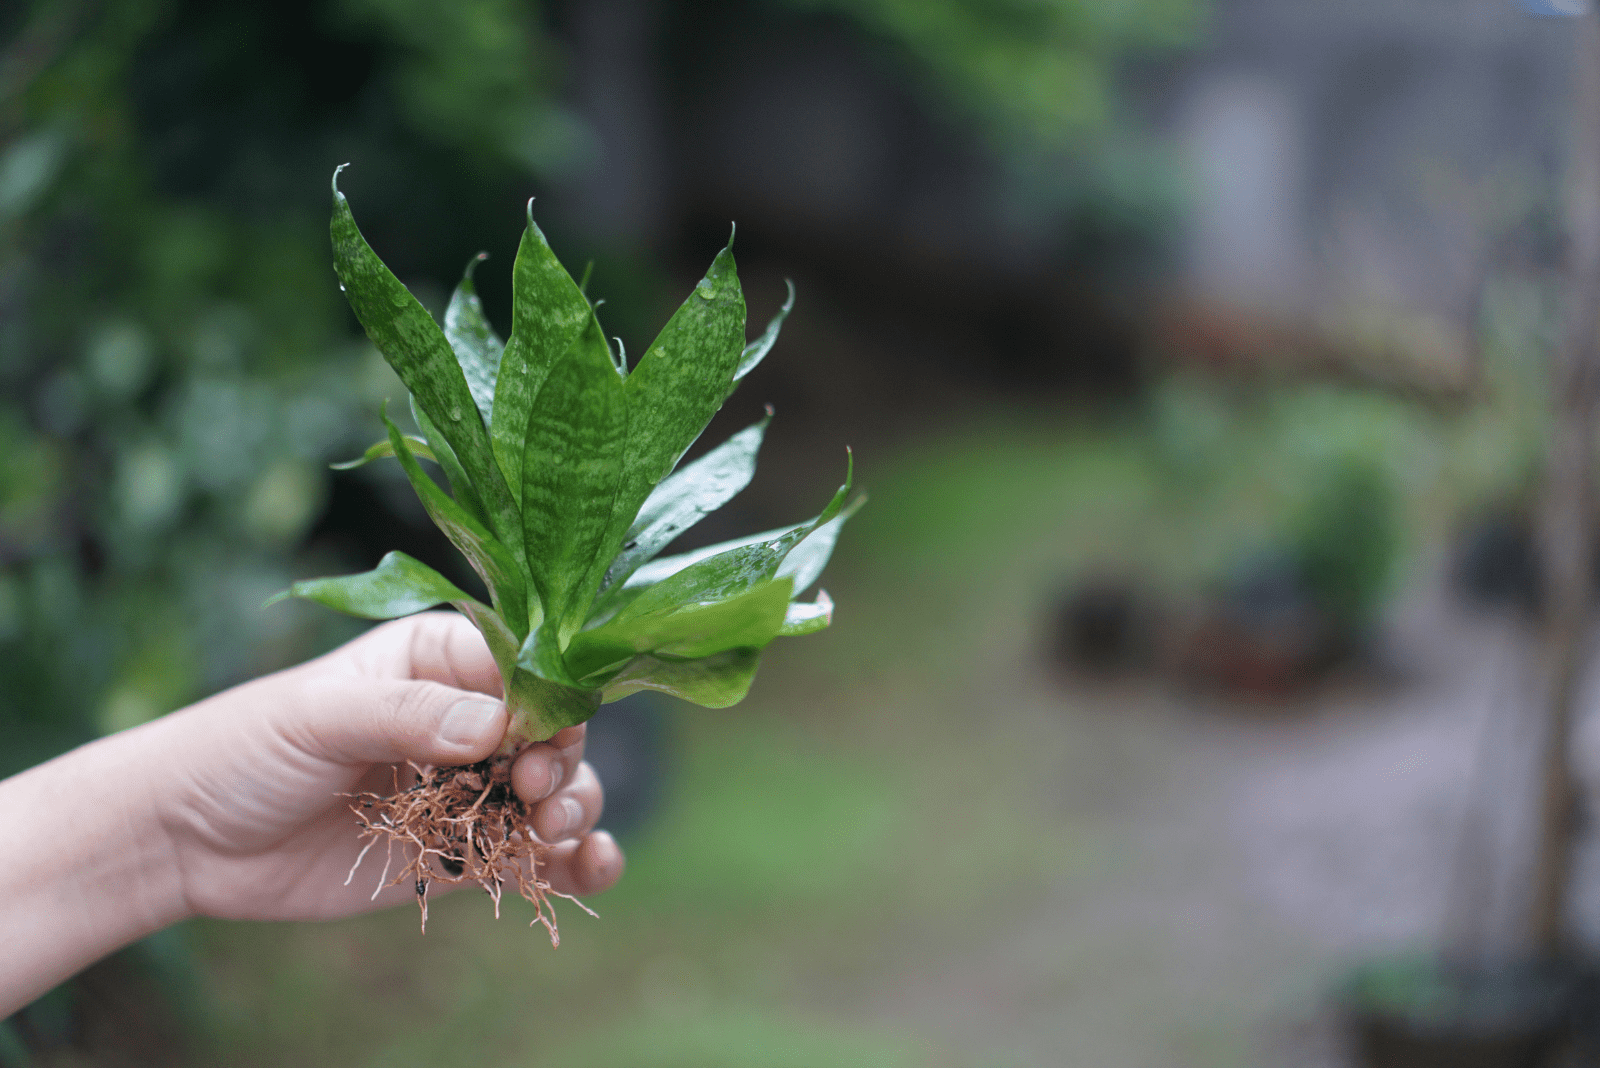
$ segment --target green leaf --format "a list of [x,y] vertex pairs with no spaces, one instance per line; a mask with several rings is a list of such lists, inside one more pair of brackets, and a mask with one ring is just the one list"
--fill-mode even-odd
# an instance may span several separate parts
[[311,600],[346,614],[374,620],[393,619],[423,611],[441,604],[475,600],[434,570],[402,552],[389,552],[374,570],[355,574],[299,581],[265,602],[270,605],[291,597]]
[[738,538],[667,557],[661,557],[639,567],[623,585],[627,590],[654,585],[691,565],[728,551],[747,546],[774,540],[792,532],[804,529],[808,524],[797,524],[789,526],[777,528]]
[[817,632],[829,626],[832,620],[833,602],[826,592],[819,589],[815,603],[794,602],[788,605],[785,619],[778,632],[779,636],[796,636]]
[[520,636],[537,623],[530,619],[530,605],[527,589],[521,573],[506,547],[460,505],[449,497],[421,468],[395,425],[385,412],[383,416],[394,451],[430,518],[466,558],[488,588],[496,610]]
[[532,217],[530,200],[527,223],[513,268],[513,331],[503,353],[495,386],[491,432],[495,458],[519,502],[523,486],[522,468],[526,435],[534,400],[553,364],[564,354],[593,317],[591,306],[563,266],[559,263]]
[[547,625],[555,628],[555,646],[562,649],[571,633],[576,631],[603,575],[602,542],[613,519],[613,511],[623,470],[630,415],[622,379],[617,376],[597,321],[591,313],[587,327],[551,369],[539,393],[526,430],[522,491],[524,534]]
[[336,188],[340,168],[334,172],[331,232],[335,269],[348,301],[367,334],[423,408],[435,420],[485,507],[496,533],[518,559],[522,558],[521,531],[510,489],[495,462],[488,434],[461,368],[445,336],[429,314],[374,253],[359,231],[344,195]]
[[630,421],[626,466],[614,523],[603,544],[608,560],[620,549],[628,529],[650,492],[670,471],[707,425],[727,396],[744,347],[745,307],[730,244],[720,252],[692,295],[677,310],[625,380],[631,410],[643,415]]
[[787,578],[760,583],[738,595],[714,603],[664,611],[619,621],[575,635],[564,656],[571,674],[580,679],[643,652],[679,658],[698,658],[741,647],[761,648],[770,642],[784,624],[793,586]]
[[853,462],[846,479],[822,513],[809,524],[794,529],[771,540],[740,546],[696,562],[649,587],[618,611],[610,625],[632,618],[688,604],[700,604],[727,599],[775,576],[788,553],[803,539],[839,514],[851,485],[853,474]]
[[611,586],[603,591],[592,606],[586,626],[595,627],[603,624],[652,586],[691,565],[736,548],[766,542],[803,528],[805,524],[777,528],[668,557],[661,557],[642,565],[625,581]]
[[470,392],[486,426],[492,426],[492,412],[496,380],[505,347],[488,322],[475,289],[473,274],[478,264],[487,258],[487,253],[479,253],[466,267],[462,281],[456,287],[445,313],[443,327],[444,333],[460,364]]
[[739,703],[747,694],[760,661],[760,651],[753,649],[736,649],[710,657],[686,661],[665,660],[649,655],[637,657],[623,668],[604,686],[603,701],[611,702],[644,690],[656,690],[708,708],[725,708]]
[[586,721],[599,706],[601,694],[597,688],[581,689],[559,684],[537,676],[518,665],[519,642],[499,616],[478,601],[456,606],[471,618],[482,634],[501,673],[506,703],[511,720],[501,752],[509,755],[524,743],[546,740],[562,728]]
[[740,432],[704,456],[669,475],[651,492],[628,530],[621,551],[608,567],[602,587],[608,588],[627,579],[642,564],[654,558],[667,544],[744,489],[754,476],[757,457],[771,413],[764,419]]
[[769,323],[762,335],[744,347],[740,361],[733,375],[733,382],[738,383],[763,360],[775,345],[783,324],[793,307],[795,299],[795,289],[792,281],[786,280],[788,295],[780,310]]
[[412,394],[408,399],[414,420],[430,445],[430,451],[445,474],[455,500],[470,514],[487,528],[491,524],[484,506],[450,446]]
[[[381,458],[395,456],[391,441],[386,437],[368,448],[360,458],[345,462],[330,464],[330,469],[341,471],[354,469]],[[437,463],[429,444],[421,438],[406,436],[407,443],[414,455]]]
[[831,556],[843,525],[866,501],[864,494],[853,501],[848,507],[804,537],[788,554],[776,574],[793,578],[797,595],[805,592],[819,579]]

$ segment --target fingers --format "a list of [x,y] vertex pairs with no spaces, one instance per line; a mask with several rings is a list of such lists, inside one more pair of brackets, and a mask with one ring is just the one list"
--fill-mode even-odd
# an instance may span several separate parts
[[599,820],[603,807],[603,790],[599,779],[588,763],[580,763],[576,771],[556,794],[536,805],[530,816],[530,821],[541,840],[551,844],[582,836],[592,829]]
[[500,673],[480,633],[469,620],[455,612],[427,612],[377,626],[340,650],[364,673],[390,678],[428,681],[498,697],[504,693]]
[[345,765],[414,761],[420,764],[455,765],[472,763],[492,755],[504,736],[509,720],[503,703],[480,694],[429,681],[342,677],[308,687],[299,700],[281,702],[273,710],[274,726],[293,743],[316,757]]
[[541,866],[543,873],[558,892],[581,897],[610,889],[622,875],[625,867],[625,858],[612,836],[605,831],[596,831],[577,841],[566,841],[555,847]]
[[552,843],[580,836],[594,827],[603,809],[603,788],[592,767],[581,761],[586,731],[581,725],[561,731],[548,741],[531,747],[520,754],[512,769],[512,787],[524,802],[534,806],[530,818],[536,832],[542,840]]
[[564,729],[548,740],[531,746],[518,755],[512,769],[512,785],[518,796],[527,804],[533,804],[548,798],[571,776],[582,759],[586,735],[586,724]]

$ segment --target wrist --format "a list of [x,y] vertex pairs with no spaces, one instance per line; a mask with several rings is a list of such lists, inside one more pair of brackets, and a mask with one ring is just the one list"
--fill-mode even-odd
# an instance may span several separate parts
[[0,874],[0,891],[8,906],[0,912],[0,944],[7,945],[8,965],[0,971],[0,1016],[4,1016],[101,957],[188,916],[181,878],[156,810],[145,727],[95,741],[0,783],[0,808],[8,823],[12,861]]

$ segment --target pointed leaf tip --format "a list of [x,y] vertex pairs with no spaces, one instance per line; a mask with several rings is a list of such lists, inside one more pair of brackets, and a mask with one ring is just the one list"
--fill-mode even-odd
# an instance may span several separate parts
[[264,601],[261,607],[264,610],[276,604],[289,599],[293,596],[292,588],[280,591]]
[[342,196],[339,189],[337,183],[340,173],[351,165],[348,161],[337,166],[332,174],[331,184],[332,192],[336,198]]
[[730,250],[732,249],[736,235],[736,221],[730,221],[730,236],[728,240],[726,248]]
[[479,264],[489,258],[489,253],[485,251],[480,251],[470,259],[464,270],[464,281],[471,281]]

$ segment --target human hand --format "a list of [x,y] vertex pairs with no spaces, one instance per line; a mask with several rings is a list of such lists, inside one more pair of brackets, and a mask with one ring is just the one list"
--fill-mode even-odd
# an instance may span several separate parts
[[[0,866],[1,1019],[95,960],[170,923],[195,915],[256,919],[326,919],[408,900],[414,889],[396,886],[372,895],[377,872],[345,884],[359,849],[359,824],[346,793],[390,791],[405,761],[452,766],[481,760],[497,750],[507,726],[497,669],[475,628],[458,615],[434,612],[385,625],[315,661],[242,685],[153,722],[98,740],[0,782],[0,813],[16,863]],[[512,788],[532,808],[531,825],[552,848],[539,872],[560,893],[585,895],[611,887],[623,870],[623,857],[609,834],[592,830],[603,805],[600,783],[582,758],[584,727],[569,729],[519,755],[512,768]]]
[[[378,889],[382,860],[347,878],[360,847],[358,822],[345,795],[358,792],[391,793],[406,764],[461,765],[487,758],[499,746],[507,726],[498,670],[476,629],[455,613],[427,613],[381,626],[322,658],[225,692],[146,727],[164,772],[154,802],[168,838],[188,912],[218,917],[260,919],[321,919],[343,916],[415,898],[411,884]],[[602,809],[602,785],[582,758],[585,728],[578,725],[522,752],[512,767],[512,788],[532,809],[530,823],[551,849],[539,871],[559,893],[584,895],[608,889],[622,873],[623,857],[610,835],[592,830]]]

